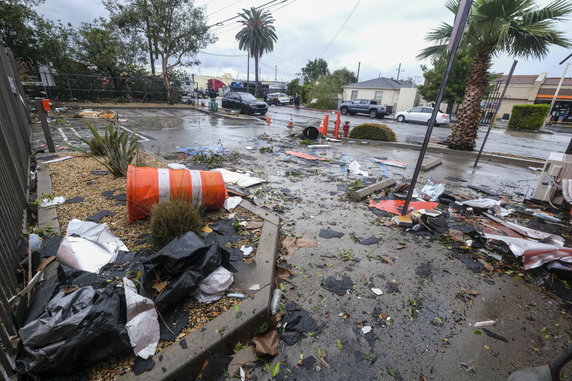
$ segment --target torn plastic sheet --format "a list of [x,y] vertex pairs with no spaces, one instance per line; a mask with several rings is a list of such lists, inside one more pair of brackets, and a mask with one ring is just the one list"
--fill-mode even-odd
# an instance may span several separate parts
[[506,243],[513,254],[519,257],[523,257],[523,267],[527,270],[539,267],[546,263],[552,262],[557,260],[568,263],[572,263],[572,248],[571,248],[519,238],[495,235],[491,234],[485,234],[485,238],[492,240],[501,241]]
[[91,364],[113,355],[126,355],[132,352],[125,326],[124,298],[116,288],[97,289],[87,286],[66,294],[63,290],[57,293],[49,302],[41,315],[24,326],[19,331],[23,346],[16,360],[17,373],[48,374],[60,376],[78,371]]
[[48,198],[43,198],[38,206],[43,207],[48,207],[62,204],[64,203],[66,199],[62,196],[56,196],[58,197]]
[[98,224],[91,222],[85,222],[76,219],[69,221],[66,234],[59,247],[57,254],[57,259],[61,262],[75,269],[97,273],[106,264],[113,260],[119,251],[129,251],[122,241],[111,232],[106,224]]
[[176,152],[181,152],[188,155],[207,154],[225,154],[230,152],[229,150],[219,145],[214,146],[192,147],[185,147],[177,148]]
[[200,302],[209,303],[218,300],[224,296],[225,291],[230,287],[234,280],[232,273],[223,267],[221,266],[214,271],[199,283],[199,287],[192,295]]
[[348,169],[352,174],[361,175],[365,177],[368,177],[368,172],[360,169],[361,166],[360,166],[359,162],[355,161],[354,161],[349,164]]
[[123,282],[125,293],[127,316],[127,322],[126,327],[132,347],[136,355],[144,359],[147,359],[154,355],[160,338],[160,329],[158,319],[158,315],[152,300],[142,296],[137,293],[134,282],[124,277]]
[[413,197],[418,198],[425,199],[423,200],[437,201],[439,197],[445,190],[445,184],[441,183],[435,183],[429,178],[426,185],[422,188],[420,192],[414,188]]
[[505,221],[489,214],[484,213],[485,216],[494,221],[505,226],[518,233],[524,236],[545,242],[551,244],[558,246],[564,246],[565,241],[563,237],[553,234],[533,229],[507,221]]
[[395,161],[386,160],[376,159],[375,162],[378,163],[386,165],[391,166],[402,168],[406,168],[408,163]]
[[483,199],[479,199],[469,200],[461,202],[459,202],[459,204],[482,209],[488,209],[493,208],[496,206],[500,206],[502,202],[503,201],[484,198]]
[[242,188],[245,188],[265,182],[265,180],[251,176],[248,174],[244,174],[227,170],[220,168],[213,170],[221,173],[223,177],[223,181],[226,183],[234,184]]
[[[369,205],[369,207],[373,207],[377,209],[398,215],[400,215],[403,209],[405,202],[404,200],[383,200],[376,203],[372,200]],[[409,205],[409,209],[408,214],[414,210],[425,209],[435,209],[439,204],[438,202],[422,201],[412,201]]]

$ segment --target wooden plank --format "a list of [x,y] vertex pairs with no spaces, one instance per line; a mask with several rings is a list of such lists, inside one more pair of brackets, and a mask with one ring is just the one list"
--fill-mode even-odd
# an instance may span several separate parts
[[375,192],[395,185],[396,181],[392,178],[386,179],[382,181],[368,186],[359,190],[351,192],[350,196],[353,200],[358,201]]
[[441,158],[433,158],[435,159],[430,159],[430,160],[423,163],[421,167],[421,171],[426,171],[435,167],[441,164],[442,164],[442,162]]

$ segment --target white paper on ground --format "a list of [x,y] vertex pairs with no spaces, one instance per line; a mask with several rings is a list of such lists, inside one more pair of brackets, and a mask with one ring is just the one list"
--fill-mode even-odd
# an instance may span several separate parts
[[57,260],[75,269],[98,273],[103,266],[111,261],[115,258],[119,251],[128,251],[128,248],[124,245],[122,241],[111,232],[106,224],[100,224],[73,219],[68,224],[66,235],[63,239],[57,253]]
[[220,168],[213,170],[219,172],[223,175],[223,182],[238,185],[239,187],[246,188],[266,181],[249,175],[230,171],[225,169]]
[[353,161],[348,167],[349,170],[352,174],[361,175],[365,177],[368,177],[368,172],[360,169],[360,165],[359,162],[355,161]]
[[372,331],[372,327],[370,326],[365,326],[361,328],[362,332],[365,334],[366,334]]
[[239,205],[242,200],[242,198],[238,196],[233,196],[235,197],[230,197],[226,199],[224,203],[224,207],[226,210],[231,211]]
[[209,303],[217,300],[224,296],[225,291],[230,287],[234,279],[232,273],[221,266],[216,269],[200,282],[198,288],[192,295],[200,302]]
[[52,198],[54,199],[43,198],[39,205],[41,207],[48,207],[62,204],[64,203],[66,199],[62,196],[58,196],[56,197]]
[[242,252],[244,256],[248,256],[255,250],[251,247],[248,247],[243,245],[240,249]]
[[154,304],[152,300],[142,296],[137,293],[134,283],[124,276],[123,281],[126,301],[127,317],[126,329],[132,346],[136,355],[144,359],[147,359],[155,354],[160,335],[160,331],[157,312]]

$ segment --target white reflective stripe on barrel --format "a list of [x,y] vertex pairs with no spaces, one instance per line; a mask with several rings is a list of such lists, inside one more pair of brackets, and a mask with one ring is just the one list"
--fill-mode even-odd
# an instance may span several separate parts
[[192,195],[191,193],[192,201],[197,205],[202,203],[202,180],[201,176],[200,171],[196,170],[189,170],[190,176],[191,176],[192,188]]
[[170,176],[168,168],[159,168],[158,171],[158,176],[159,198],[159,202],[164,202],[170,200]]

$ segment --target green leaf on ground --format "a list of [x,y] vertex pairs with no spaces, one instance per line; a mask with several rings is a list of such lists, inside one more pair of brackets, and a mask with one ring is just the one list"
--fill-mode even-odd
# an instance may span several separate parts
[[280,370],[280,362],[277,362],[272,368],[271,374],[272,378],[274,378],[279,374]]
[[343,349],[343,345],[342,341],[338,338],[337,340],[336,338],[336,344],[338,348],[338,349],[342,350]]

